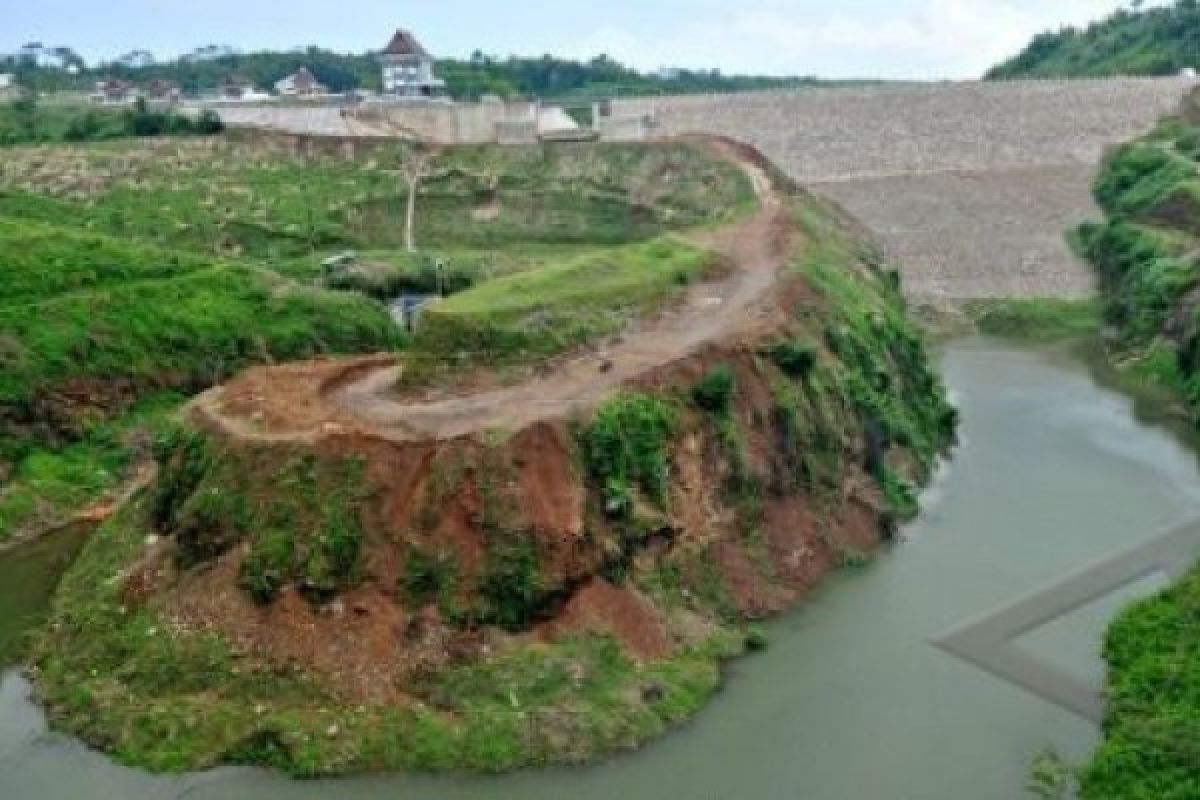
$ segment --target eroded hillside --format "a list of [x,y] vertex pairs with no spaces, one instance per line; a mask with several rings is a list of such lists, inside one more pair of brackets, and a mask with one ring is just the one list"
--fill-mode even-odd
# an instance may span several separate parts
[[[832,568],[858,565],[916,509],[914,491],[953,436],[955,418],[905,312],[897,281],[854,225],[835,209],[774,178],[752,152],[718,143],[750,173],[759,193],[758,211],[671,245],[709,252],[712,268],[680,272],[677,286],[648,305],[605,290],[593,299],[621,323],[585,326],[579,336],[558,342],[551,362],[534,342],[549,320],[576,320],[589,305],[555,278],[532,282],[541,304],[511,304],[497,323],[490,301],[452,304],[463,331],[502,325],[514,336],[500,354],[420,339],[410,355],[308,363],[254,371],[199,399],[155,447],[161,473],[154,487],[101,528],[62,584],[51,625],[35,647],[36,679],[55,723],[133,763],[170,770],[224,763],[266,763],[303,775],[394,767],[489,770],[586,758],[640,743],[696,712],[718,686],[721,660],[764,642],[746,623],[794,603]],[[624,274],[620,258],[592,263],[582,277]],[[652,286],[661,251],[638,271]]]

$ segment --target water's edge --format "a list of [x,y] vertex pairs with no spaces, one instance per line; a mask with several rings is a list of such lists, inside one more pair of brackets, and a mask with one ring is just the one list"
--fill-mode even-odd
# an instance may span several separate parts
[[[501,777],[379,776],[335,781],[337,796],[355,800],[398,797],[657,798],[880,798],[1009,800],[1020,795],[1030,757],[1049,744],[1073,759],[1084,759],[1097,740],[1094,726],[950,657],[929,644],[937,634],[1123,547],[1200,508],[1200,473],[1193,450],[1129,398],[1105,387],[1078,353],[1061,347],[1034,349],[973,337],[946,344],[942,358],[947,383],[963,414],[962,445],[922,498],[923,511],[898,547],[882,554],[869,569],[841,574],[816,593],[805,606],[770,625],[771,647],[766,653],[730,665],[727,690],[691,725],[639,752],[587,768],[529,771]],[[328,783],[296,783],[259,770],[229,769],[178,777],[158,777],[125,769],[63,737],[46,733],[43,716],[27,699],[28,685],[11,670],[0,683],[0,797],[95,798],[317,798],[336,790]],[[54,536],[0,557],[0,654],[13,653],[17,618],[36,623],[53,587],[54,576],[79,542]],[[1098,681],[1097,636],[1124,596],[1110,599],[1022,640],[1021,646]]]

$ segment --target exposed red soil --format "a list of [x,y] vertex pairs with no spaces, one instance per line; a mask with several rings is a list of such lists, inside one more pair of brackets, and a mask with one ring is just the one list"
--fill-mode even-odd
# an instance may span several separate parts
[[[229,384],[204,394],[191,407],[191,419],[233,447],[251,452],[255,470],[270,475],[272,455],[308,449],[325,458],[356,456],[365,464],[364,483],[373,489],[362,516],[366,534],[363,581],[325,609],[315,609],[292,589],[264,608],[236,587],[244,551],[236,548],[208,568],[168,577],[151,568],[132,571],[126,584],[132,598],[152,602],[182,625],[220,630],[240,647],[279,663],[295,662],[327,676],[347,697],[402,702],[411,680],[482,652],[484,633],[450,630],[434,607],[406,610],[400,590],[406,555],[416,550],[452,555],[459,576],[458,601],[470,604],[469,588],[482,573],[497,523],[535,541],[541,589],[563,598],[533,634],[546,640],[586,632],[611,634],[634,659],[660,660],[694,639],[698,623],[682,610],[667,612],[634,588],[614,586],[598,576],[622,546],[580,473],[570,419],[621,389],[665,390],[692,385],[717,363],[735,369],[738,391],[734,412],[745,440],[747,470],[767,478],[781,468],[770,417],[774,401],[758,352],[791,324],[797,306],[819,307],[803,280],[781,268],[797,246],[786,211],[757,156],[727,142],[711,144],[739,161],[754,178],[763,207],[756,215],[708,235],[707,244],[728,258],[734,269],[726,278],[694,287],[682,308],[655,320],[604,355],[581,354],[522,384],[410,404],[399,402],[391,391],[399,367],[390,355],[319,361],[250,370]],[[634,576],[669,561],[682,566],[710,556],[725,589],[742,615],[759,618],[793,604],[840,561],[844,550],[870,551],[879,541],[878,497],[858,469],[849,467],[850,485],[840,500],[790,492],[764,497],[759,531],[739,530],[739,515],[724,491],[734,467],[707,416],[691,412],[671,446],[670,498],[660,528],[631,555]],[[847,464],[861,463],[860,444],[846,441]],[[508,638],[492,630],[485,637]]]
[[601,578],[589,582],[576,592],[554,620],[539,630],[539,635],[552,639],[558,636],[585,633],[611,634],[631,656],[644,661],[658,660],[670,655],[674,649],[671,635],[662,614],[648,598],[631,587],[616,587]]

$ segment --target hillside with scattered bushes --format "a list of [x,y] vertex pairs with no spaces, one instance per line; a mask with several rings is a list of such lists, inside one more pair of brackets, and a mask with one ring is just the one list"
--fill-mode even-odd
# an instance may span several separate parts
[[1172,5],[1135,10],[1121,10],[1084,28],[1070,26],[1037,35],[1022,52],[987,72],[986,79],[1094,77],[1124,75],[1172,75],[1184,69],[1200,67],[1200,4],[1195,0],[1177,0]]
[[[1094,185],[1095,198],[1105,213],[1105,221],[1082,225],[1074,235],[1079,249],[1097,271],[1111,356],[1140,385],[1155,386],[1176,398],[1179,412],[1200,425],[1200,130],[1199,95],[1190,95],[1181,116],[1164,120],[1153,132],[1112,152],[1103,165]],[[1200,751],[1196,746],[1200,729],[1200,565],[1190,576],[1155,598],[1138,603],[1121,615],[1108,632],[1104,652],[1108,665],[1105,740],[1083,772],[1081,795],[1086,800],[1125,800],[1135,798],[1183,800],[1200,796]]]

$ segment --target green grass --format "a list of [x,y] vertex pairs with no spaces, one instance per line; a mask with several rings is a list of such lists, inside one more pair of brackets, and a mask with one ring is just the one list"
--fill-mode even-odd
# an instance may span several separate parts
[[140,451],[142,456],[148,455],[141,441],[151,436],[179,406],[184,398],[169,391],[146,397],[126,414],[88,429],[79,441],[58,450],[36,448],[16,464],[9,479],[0,491],[0,543],[11,537],[35,532],[47,524],[52,524],[98,500],[118,486]]
[[[211,268],[160,281],[127,283],[110,289],[74,293],[35,304],[0,308],[0,406],[0,432],[8,438],[54,439],[57,434],[70,434],[74,420],[59,422],[45,415],[51,395],[65,385],[91,381],[111,385],[125,402],[160,388],[195,390],[214,384],[252,363],[303,358],[320,353],[353,352],[387,348],[398,344],[400,335],[384,308],[357,295],[299,288],[269,271],[231,266]],[[119,412],[118,407],[96,409],[94,413]]]
[[1200,566],[1173,587],[1154,598],[1140,602],[1122,614],[1107,632],[1104,654],[1108,664],[1105,739],[1083,773],[1082,796],[1086,800],[1190,800],[1200,796],[1200,676]]
[[[371,250],[358,253],[354,264],[325,271],[318,266],[323,257],[308,257],[277,268],[291,277],[317,279],[330,288],[355,290],[383,300],[394,298],[402,294],[436,294],[440,288],[447,294],[453,294],[508,275],[538,269],[595,251],[591,245],[529,243],[509,246],[501,250],[460,248],[428,249],[413,253],[403,250]],[[438,263],[443,264],[443,273],[439,281]]]
[[358,583],[362,576],[360,560],[365,534],[362,522],[364,500],[370,490],[363,482],[362,464],[355,458],[319,460],[308,453],[288,454],[276,461],[256,460],[257,454],[238,453],[201,433],[178,427],[162,431],[155,454],[162,471],[152,493],[151,514],[155,530],[174,537],[178,545],[177,561],[185,568],[210,561],[246,540],[250,548],[240,570],[240,585],[260,602],[269,603],[285,585],[294,586],[312,599],[321,600]]
[[1050,341],[1096,335],[1101,329],[1101,307],[1095,300],[1065,300],[1053,298],[1014,298],[1012,299],[981,301],[971,304],[968,312],[981,332],[991,335],[1026,341]]
[[[831,212],[810,206],[799,210],[799,222],[810,242],[796,267],[824,297],[829,310],[819,315],[825,346],[838,361],[820,370],[830,390],[845,395],[863,427],[877,426],[885,445],[905,448],[918,464],[918,474],[911,477],[918,481],[926,479],[936,457],[953,438],[957,415],[948,404],[938,376],[931,370],[921,335],[907,315],[897,278],[883,274],[877,266],[877,255],[853,241],[835,222]],[[876,469],[875,476],[887,490],[884,471]]]
[[585,463],[590,474],[603,491],[606,505],[626,514],[633,509],[632,491],[639,490],[660,507],[665,506],[668,490],[668,443],[678,424],[678,410],[669,402],[649,394],[625,394],[608,401],[596,411],[581,437]]
[[211,260],[176,251],[168,251],[60,226],[0,218],[0,285],[4,289],[0,297],[0,307],[32,303],[70,292],[108,287],[132,281],[155,280],[181,275],[212,264]]
[[0,147],[32,143],[99,141],[143,136],[184,135],[197,134],[212,135],[223,131],[219,116],[207,111],[194,117],[167,110],[149,109],[143,104],[123,109],[101,108],[85,105],[41,105],[26,98],[12,103],[0,103]]
[[[299,158],[236,141],[184,140],[6,150],[6,168],[0,175],[0,215],[57,223],[67,220],[80,227],[128,239],[225,257],[292,259],[336,249],[395,249],[403,247],[407,187],[399,172],[409,152],[402,144],[381,143],[348,161],[333,154]],[[417,244],[427,249],[502,249],[534,243],[612,245],[652,238],[666,231],[713,224],[753,207],[753,193],[745,176],[734,166],[684,145],[610,145],[581,148],[454,148],[434,161],[418,202]]]
[[428,353],[451,355],[466,351],[493,363],[553,354],[617,331],[635,317],[653,311],[679,295],[714,263],[711,254],[669,236],[648,242],[585,253],[545,267],[498,278],[428,306],[414,346]]

